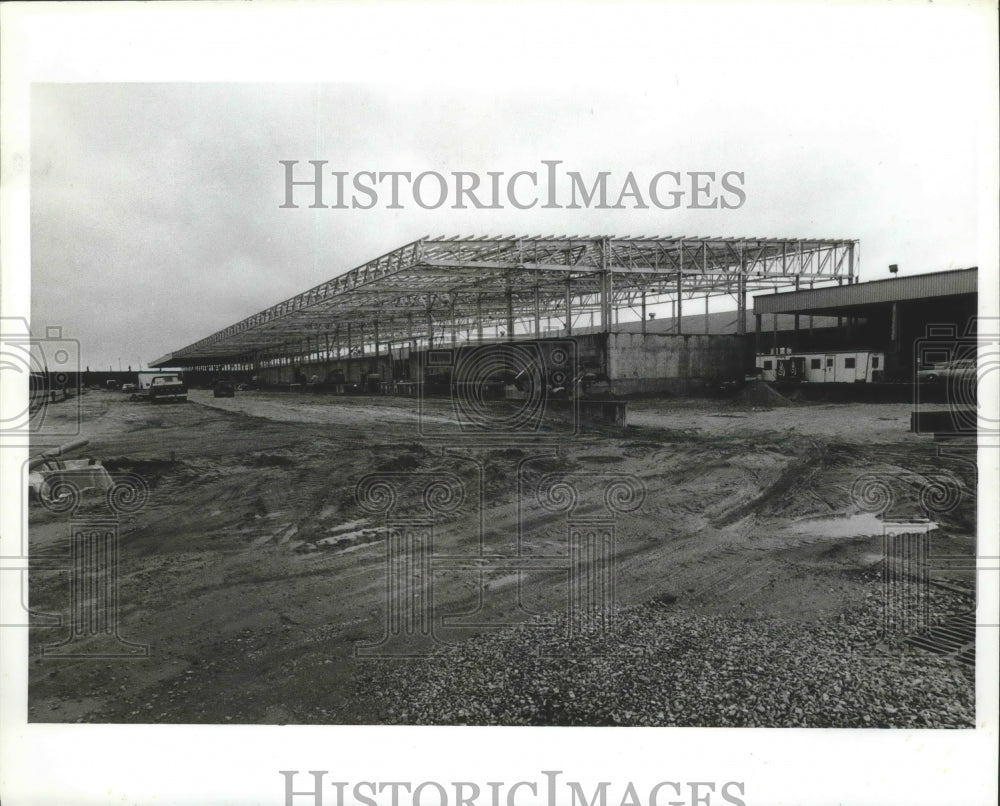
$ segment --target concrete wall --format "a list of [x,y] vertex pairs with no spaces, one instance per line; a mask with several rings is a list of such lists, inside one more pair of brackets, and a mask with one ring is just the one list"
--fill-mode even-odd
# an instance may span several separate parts
[[[322,383],[339,371],[347,382],[362,382],[368,374],[377,373],[382,380],[425,380],[425,375],[449,374],[458,366],[469,366],[472,372],[496,370],[506,364],[504,356],[511,358],[514,369],[524,367],[525,355],[533,366],[537,361],[553,384],[557,377],[565,376],[565,383],[584,371],[608,376],[612,393],[631,394],[666,392],[676,394],[700,394],[708,386],[721,379],[742,377],[754,367],[753,336],[691,334],[687,335],[622,333],[594,333],[571,337],[576,349],[566,349],[568,339],[554,338],[508,345],[503,343],[489,345],[443,346],[432,351],[414,351],[394,362],[386,355],[308,363],[277,368],[262,369],[259,374],[265,384],[295,382],[295,373],[303,373],[308,381],[315,374]],[[497,351],[493,360],[475,359],[481,349]],[[470,365],[464,361],[467,356],[473,359]]]
[[754,355],[752,337],[729,335],[688,335],[613,333],[608,335],[608,374],[612,392],[618,394],[631,394],[665,392],[676,394],[698,394],[719,380],[730,378],[742,378],[745,373],[754,371]]
[[383,354],[377,358],[370,356],[363,358],[332,360],[317,362],[305,362],[291,366],[261,368],[257,374],[265,385],[296,382],[296,375],[304,375],[308,382],[315,374],[320,382],[326,382],[339,372],[343,374],[344,382],[362,382],[368,374],[379,374],[382,379],[388,380],[391,376],[389,365],[390,361],[389,357]]
[[[537,365],[548,373],[561,371],[569,381],[583,370],[606,374],[607,351],[605,334],[588,334],[569,338],[550,338],[538,340],[452,346],[448,343],[432,349],[394,351],[392,359],[383,352],[377,359],[372,356],[314,362],[304,362],[289,366],[262,368],[257,373],[264,384],[295,383],[297,375],[304,374],[308,381],[315,374],[322,383],[339,371],[347,382],[360,382],[369,374],[378,374],[382,380],[402,380],[423,381],[425,377],[451,373],[460,366],[471,372],[496,370],[507,365],[516,369]],[[495,360],[484,360],[483,351],[492,352]]]

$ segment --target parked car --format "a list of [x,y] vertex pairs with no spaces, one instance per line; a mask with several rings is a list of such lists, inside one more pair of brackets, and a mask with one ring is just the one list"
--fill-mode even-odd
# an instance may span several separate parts
[[917,383],[933,383],[938,384],[957,381],[975,383],[977,372],[977,360],[973,358],[963,358],[935,364],[928,368],[919,370],[916,374]]
[[133,383],[126,383],[121,386],[121,391],[125,393],[129,393],[136,392],[140,388],[139,384]]
[[227,380],[217,380],[213,385],[213,396],[217,398],[224,397],[235,397],[235,389],[233,383]]

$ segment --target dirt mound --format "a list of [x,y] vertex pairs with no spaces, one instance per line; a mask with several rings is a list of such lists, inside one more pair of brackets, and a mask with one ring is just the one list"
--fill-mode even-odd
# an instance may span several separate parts
[[112,475],[131,474],[142,478],[151,486],[155,486],[164,476],[175,475],[185,470],[184,463],[175,460],[157,459],[140,459],[122,456],[104,459],[102,464]]
[[765,381],[755,380],[747,383],[733,398],[733,404],[742,407],[765,407],[769,408],[792,405],[791,401],[776,390]]
[[297,463],[293,457],[286,455],[263,453],[253,455],[248,463],[252,467],[264,468],[271,467],[294,467]]
[[411,453],[405,453],[392,458],[376,466],[376,470],[382,472],[403,472],[415,470],[420,465],[421,461],[420,457]]

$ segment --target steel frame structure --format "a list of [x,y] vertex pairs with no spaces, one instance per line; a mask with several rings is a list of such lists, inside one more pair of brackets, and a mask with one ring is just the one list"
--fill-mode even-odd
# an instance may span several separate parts
[[620,310],[630,308],[646,320],[646,307],[671,302],[679,323],[683,301],[712,296],[731,295],[736,299],[741,333],[749,292],[807,283],[856,281],[855,240],[836,239],[570,236],[502,237],[423,237],[152,362],[152,366],[251,366],[342,359],[405,346],[414,349],[494,339],[508,340],[572,334],[582,321],[605,331],[613,330]]

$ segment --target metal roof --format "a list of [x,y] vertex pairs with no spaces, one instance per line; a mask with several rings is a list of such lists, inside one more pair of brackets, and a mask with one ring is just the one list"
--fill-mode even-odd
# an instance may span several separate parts
[[854,277],[854,240],[825,239],[575,236],[439,237],[416,240],[152,362],[153,366],[169,364],[189,366],[301,351],[315,353],[347,334],[348,342],[386,344],[409,342],[487,326],[505,326],[511,336],[537,334],[540,320],[573,318],[594,311],[605,328],[613,319],[612,312],[645,300],[650,304],[705,295],[731,294],[790,285],[796,278],[818,282]]
[[809,312],[834,314],[844,308],[937,298],[941,297],[977,293],[977,267],[973,268],[930,273],[848,285],[755,296],[753,302],[754,312],[759,314]]

